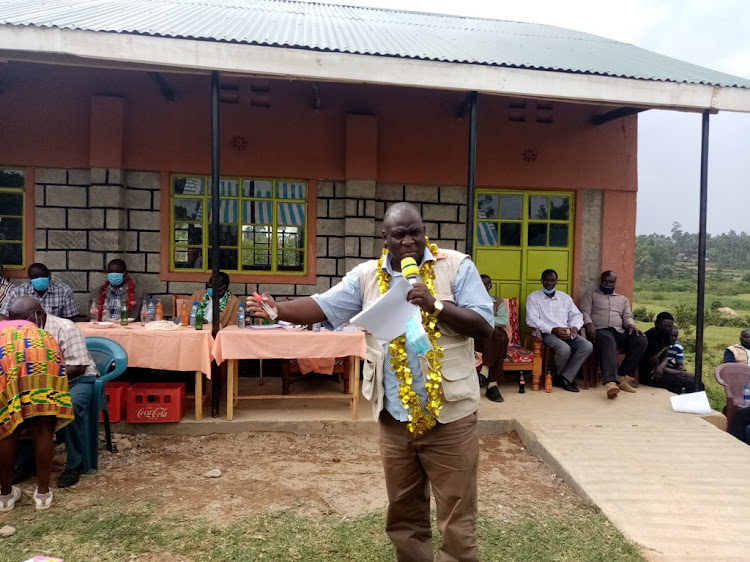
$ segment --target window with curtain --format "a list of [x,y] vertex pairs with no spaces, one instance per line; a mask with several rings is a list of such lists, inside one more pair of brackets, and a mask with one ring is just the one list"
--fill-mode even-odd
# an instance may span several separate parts
[[296,180],[235,177],[224,177],[220,179],[219,231],[218,240],[214,240],[212,231],[211,176],[172,175],[170,191],[171,211],[170,271],[211,271],[212,248],[215,243],[219,246],[221,269],[230,273],[271,273],[306,274],[308,258],[306,254],[308,185],[305,181]]
[[0,261],[5,269],[24,269],[28,264],[24,263],[24,250],[25,218],[26,177],[24,169],[8,168],[0,168]]

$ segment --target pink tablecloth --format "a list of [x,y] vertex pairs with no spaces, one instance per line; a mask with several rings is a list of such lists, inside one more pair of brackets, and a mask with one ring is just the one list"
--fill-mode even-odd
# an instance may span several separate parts
[[305,331],[292,332],[281,329],[270,329],[262,330],[247,328],[228,327],[218,333],[213,346],[213,356],[218,364],[226,360],[239,359],[271,359],[318,358],[352,356],[364,358],[366,348],[364,332],[359,331],[355,332]]
[[205,327],[203,331],[187,328],[171,331],[157,331],[147,330],[138,323],[123,327],[116,325],[107,329],[95,329],[88,323],[77,323],[86,337],[95,336],[110,339],[122,345],[128,354],[128,365],[134,367],[181,371],[201,371],[210,378],[212,357],[211,350],[214,343],[210,327]]

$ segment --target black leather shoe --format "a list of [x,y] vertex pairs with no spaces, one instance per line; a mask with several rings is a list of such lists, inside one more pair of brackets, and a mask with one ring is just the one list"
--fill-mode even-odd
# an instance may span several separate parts
[[478,372],[479,386],[482,387],[486,387],[488,383],[488,381],[486,376],[480,372],[479,374]]
[[61,475],[57,482],[57,488],[64,488],[72,486],[78,483],[82,471],[81,467],[76,467],[78,468],[72,469],[66,468],[64,472]]
[[12,484],[16,484],[24,481],[34,475],[35,469],[33,465],[29,464],[24,464],[20,465],[17,465],[14,469]]
[[570,382],[565,379],[561,379],[561,383],[560,387],[566,391],[573,392],[577,393],[579,390],[575,382]]
[[503,402],[504,400],[497,386],[494,386],[487,389],[485,394],[488,399],[495,402]]

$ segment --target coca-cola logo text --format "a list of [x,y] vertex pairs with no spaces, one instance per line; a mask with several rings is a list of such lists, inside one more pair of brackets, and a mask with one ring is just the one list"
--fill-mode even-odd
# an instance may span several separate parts
[[138,410],[136,417],[140,419],[141,418],[151,419],[166,418],[168,414],[167,408],[163,407],[157,407],[150,409],[142,408]]

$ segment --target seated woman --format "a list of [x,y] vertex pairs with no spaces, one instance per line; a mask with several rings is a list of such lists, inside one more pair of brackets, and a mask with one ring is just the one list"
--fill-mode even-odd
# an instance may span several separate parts
[[[229,291],[230,280],[228,275],[222,271],[218,273],[220,285],[218,292],[220,315],[220,327],[223,328],[236,323],[239,304],[239,299]],[[212,298],[212,292],[213,276],[207,283],[206,289],[202,289],[193,293],[190,298],[194,302],[198,302],[199,309],[203,310],[203,318],[204,324],[212,322],[212,313],[213,309]]]
[[2,321],[0,325],[0,511],[11,511],[21,496],[20,488],[12,485],[13,474],[18,447],[19,436],[23,428],[28,428],[33,442],[37,479],[37,486],[34,496],[37,509],[48,509],[53,501],[49,484],[54,452],[54,432],[72,421],[74,417],[65,369],[58,344],[47,332],[26,321]]

